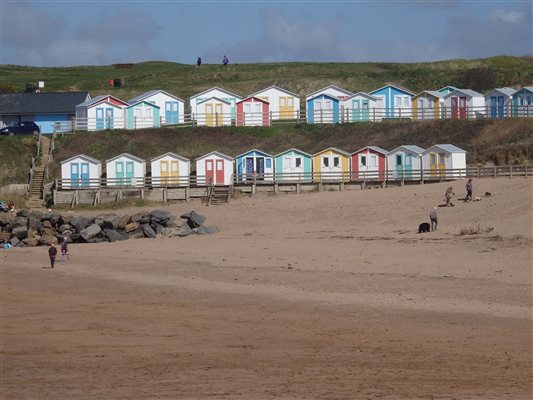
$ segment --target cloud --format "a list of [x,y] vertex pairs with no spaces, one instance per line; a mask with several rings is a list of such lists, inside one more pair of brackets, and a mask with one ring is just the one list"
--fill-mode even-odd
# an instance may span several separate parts
[[524,17],[524,12],[514,10],[508,11],[498,9],[491,14],[491,18],[494,20],[500,20],[507,23],[516,24],[520,23],[520,22]]
[[93,23],[86,22],[78,26],[70,26],[64,17],[55,16],[31,3],[2,3],[0,44],[3,49],[1,63],[21,64],[39,66],[100,65],[124,62],[135,62],[149,59],[156,56],[150,46],[158,37],[162,29],[151,17],[130,11],[100,15],[95,18]]

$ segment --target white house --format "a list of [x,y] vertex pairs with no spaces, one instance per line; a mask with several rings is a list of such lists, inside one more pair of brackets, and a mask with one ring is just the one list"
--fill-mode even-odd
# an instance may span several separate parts
[[100,186],[101,170],[101,162],[93,158],[83,154],[79,154],[61,162],[61,174],[62,182],[61,186],[63,189],[80,188],[91,188]]
[[295,119],[299,118],[300,106],[300,97],[299,95],[274,85],[249,95],[249,97],[256,97],[262,99],[270,104],[270,111],[272,116],[272,120]]
[[190,160],[186,158],[171,152],[168,152],[151,160],[151,176],[152,186],[189,186],[190,164]]
[[81,130],[86,130],[91,131],[109,129],[123,129],[126,125],[125,110],[129,105],[128,103],[110,95],[101,95],[88,100],[76,106],[76,129]]
[[451,144],[436,144],[425,150],[422,154],[422,161],[425,176],[429,176],[430,178],[441,177],[450,177],[455,178],[464,177],[466,174],[466,151]]
[[197,103],[195,110],[196,110],[195,115],[196,122],[198,126],[212,126],[210,127],[231,125],[235,121],[235,117],[232,111],[232,103],[228,101],[215,97],[207,98]]
[[132,104],[144,101],[157,105],[160,110],[160,114],[161,124],[176,124],[184,122],[185,108],[185,102],[180,98],[162,90],[151,90],[129,100],[128,103]]
[[306,95],[306,102],[311,99],[316,97],[320,95],[327,95],[339,99],[339,101],[343,100],[348,97],[354,95],[354,93],[345,89],[338,87],[334,85],[330,85],[328,86]]
[[513,95],[516,91],[515,89],[506,87],[504,88],[498,88],[494,89],[485,95],[485,103],[486,109],[488,113],[487,115],[492,118],[502,118],[511,115],[513,100]]
[[128,153],[123,153],[106,161],[106,168],[107,186],[142,186],[146,172],[146,164],[144,160]]
[[485,99],[483,95],[473,90],[467,89],[457,89],[452,91],[444,96],[444,107],[446,111],[445,117],[455,119],[463,119],[467,118],[471,119],[476,118],[481,118],[485,117],[486,110],[485,107]]
[[363,92],[359,92],[347,97],[340,101],[341,115],[341,121],[346,122],[368,121],[372,120],[373,121],[381,119],[379,115],[375,115],[374,111],[377,105],[378,98],[369,94]]
[[229,107],[230,112],[229,116],[230,122],[236,118],[236,103],[242,99],[242,97],[219,87],[215,87],[194,95],[189,100],[191,114],[191,118],[198,120],[201,115],[205,112],[204,104],[209,100],[214,98],[230,104]]
[[387,169],[389,178],[391,177],[404,179],[409,178],[420,178],[420,171],[422,168],[422,156],[424,149],[415,145],[402,145],[389,152],[387,155]]
[[232,185],[232,181],[234,169],[234,158],[219,152],[213,151],[196,159],[196,177],[198,185],[207,185],[211,184],[220,185]]

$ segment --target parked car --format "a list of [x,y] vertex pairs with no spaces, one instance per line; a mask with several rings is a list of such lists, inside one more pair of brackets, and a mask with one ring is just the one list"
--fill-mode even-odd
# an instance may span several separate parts
[[19,135],[40,134],[40,128],[35,122],[31,121],[21,121],[19,122],[14,122],[4,128],[0,129],[0,135],[7,135],[11,136],[15,135]]

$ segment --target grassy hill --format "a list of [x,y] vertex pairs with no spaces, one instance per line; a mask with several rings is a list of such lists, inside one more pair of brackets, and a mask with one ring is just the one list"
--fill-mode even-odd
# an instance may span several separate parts
[[[519,87],[533,84],[533,59],[529,57],[514,57],[500,56],[485,59],[471,60],[452,60],[437,62],[402,64],[398,63],[282,63],[256,64],[204,65],[200,67],[168,62],[147,62],[136,64],[126,69],[115,66],[86,66],[59,68],[50,68],[0,65],[1,84],[5,88],[13,88],[17,91],[22,91],[27,83],[45,81],[45,91],[90,91],[92,96],[109,93],[126,100],[151,89],[163,89],[184,99],[213,86],[220,86],[244,96],[274,84],[299,94],[304,95],[328,85],[333,84],[352,91],[371,91],[391,82],[415,92],[428,89],[435,89],[448,85],[473,89],[482,92],[498,87],[508,86]],[[119,77],[125,81],[125,87],[111,89],[106,80]]]

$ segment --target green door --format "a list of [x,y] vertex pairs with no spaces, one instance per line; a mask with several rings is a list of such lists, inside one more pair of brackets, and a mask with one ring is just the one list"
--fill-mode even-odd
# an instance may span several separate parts
[[122,161],[116,161],[115,164],[115,173],[116,183],[117,185],[121,185],[123,184],[124,174],[124,162]]
[[412,172],[413,168],[412,161],[412,155],[410,154],[406,154],[404,160],[404,173],[405,177],[412,177]]
[[370,120],[369,119],[369,101],[367,100],[361,100],[361,120],[366,121]]
[[352,115],[353,121],[360,121],[361,119],[361,113],[360,104],[360,100],[352,100]]
[[398,153],[400,154],[396,154],[395,160],[395,164],[396,176],[400,178],[403,178],[403,153]]
[[134,176],[134,162],[132,161],[126,161],[126,168],[125,173],[126,179],[125,181],[126,185],[131,185],[132,183],[132,179]]

